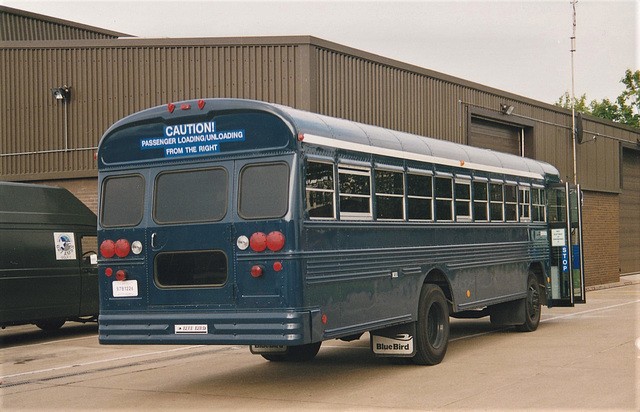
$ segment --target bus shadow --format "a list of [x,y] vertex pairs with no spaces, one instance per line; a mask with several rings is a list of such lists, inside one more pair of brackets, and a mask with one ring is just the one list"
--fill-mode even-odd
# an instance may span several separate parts
[[360,384],[365,384],[369,376],[376,376],[391,372],[406,370],[408,375],[414,375],[416,371],[433,372],[442,368],[457,367],[454,362],[447,363],[447,358],[465,346],[466,339],[483,339],[484,335],[517,333],[513,328],[499,327],[494,326],[487,320],[455,320],[451,325],[451,340],[448,349],[448,353],[442,364],[434,367],[427,367],[413,364],[410,359],[398,358],[378,358],[371,352],[368,333],[358,341],[347,343],[339,341],[325,341],[314,361],[301,363],[271,362],[261,359],[246,365],[241,365],[230,370],[220,371],[195,381],[191,381],[188,388],[182,388],[186,391],[192,391],[218,393],[233,393],[237,396],[244,396],[241,389],[249,387],[260,393],[269,393],[277,388],[289,394],[311,391],[310,388],[327,387],[344,384],[354,379],[360,380]]
[[52,331],[45,331],[33,325],[10,326],[0,330],[0,347],[5,348],[22,345],[46,342],[63,338],[76,337],[95,335],[97,340],[98,326],[97,322],[78,323],[74,322],[67,322],[62,328]]

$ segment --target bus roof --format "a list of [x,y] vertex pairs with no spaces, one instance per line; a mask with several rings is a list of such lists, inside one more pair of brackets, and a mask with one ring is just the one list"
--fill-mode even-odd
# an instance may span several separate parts
[[[482,171],[556,181],[560,179],[559,171],[548,163],[514,155],[417,135],[318,114],[271,103],[251,100],[214,98],[195,101],[186,101],[156,107],[133,114],[117,122],[107,130],[100,143],[101,148],[107,143],[109,137],[128,125],[155,122],[161,122],[166,125],[175,124],[183,117],[185,122],[193,122],[195,118],[210,119],[218,112],[232,113],[260,112],[271,114],[281,119],[291,131],[293,139],[303,137],[304,143],[355,151],[378,155],[443,165],[459,168]],[[99,155],[99,167],[109,164]]]
[[81,226],[87,226],[88,229],[97,229],[97,217],[91,210],[67,190],[61,187],[9,182],[0,182],[0,224],[4,226],[21,225],[38,225],[47,224]]
[[303,141],[333,147],[413,160],[490,172],[511,174],[542,179],[559,180],[560,175],[557,169],[548,163],[519,156],[417,135],[307,112],[283,106],[277,106],[294,126],[297,132],[304,135]]

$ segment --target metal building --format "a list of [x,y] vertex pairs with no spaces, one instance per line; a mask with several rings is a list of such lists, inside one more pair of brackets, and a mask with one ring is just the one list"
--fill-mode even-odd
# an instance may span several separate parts
[[[238,38],[144,39],[0,6],[0,105],[0,180],[40,182],[65,186],[95,211],[97,207],[96,164],[93,157],[102,133],[115,121],[138,110],[175,101],[205,97],[230,97],[263,100],[329,115],[451,141],[524,155],[551,163],[559,169],[565,180],[574,181],[574,159],[571,112],[559,107],[309,36]],[[640,272],[640,131],[585,114],[582,120],[583,136],[575,151],[576,179],[584,188],[584,240],[586,285],[617,281],[622,273]]]

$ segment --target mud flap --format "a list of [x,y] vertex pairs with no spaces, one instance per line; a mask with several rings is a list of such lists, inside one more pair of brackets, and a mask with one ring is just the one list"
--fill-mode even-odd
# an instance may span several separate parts
[[526,320],[526,311],[525,309],[526,299],[521,299],[512,301],[490,306],[489,308],[491,323],[497,326],[511,326],[523,324]]
[[396,326],[370,332],[371,338],[371,349],[374,355],[381,357],[413,357],[416,352],[414,341],[416,330],[416,325],[414,321],[410,323]]

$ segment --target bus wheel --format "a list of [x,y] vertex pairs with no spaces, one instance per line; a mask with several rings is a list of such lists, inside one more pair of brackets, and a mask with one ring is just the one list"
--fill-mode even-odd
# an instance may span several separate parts
[[434,365],[440,363],[445,355],[447,347],[449,334],[449,313],[447,301],[442,291],[437,285],[431,284],[425,284],[421,291],[419,303],[418,319],[416,327],[416,337],[415,341],[416,349],[416,353],[412,360],[414,363],[422,365]]
[[529,275],[527,282],[527,296],[525,302],[525,323],[516,326],[516,330],[523,332],[531,332],[536,330],[540,322],[541,310],[541,302],[539,288],[535,275]]
[[269,361],[278,362],[305,362],[313,360],[317,354],[320,348],[322,342],[293,346],[289,346],[287,354],[262,354],[261,356]]
[[64,325],[65,321],[64,319],[49,319],[45,320],[39,321],[35,323],[37,327],[47,332],[51,332],[55,331],[59,329]]

